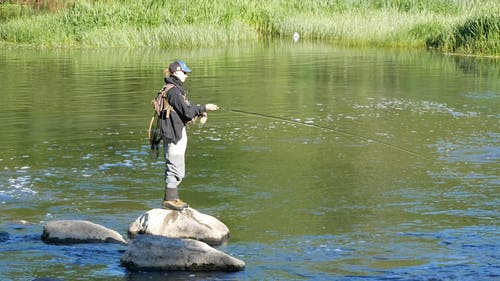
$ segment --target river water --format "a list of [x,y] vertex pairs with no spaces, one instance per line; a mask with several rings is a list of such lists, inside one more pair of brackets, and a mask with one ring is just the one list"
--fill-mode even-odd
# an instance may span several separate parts
[[[0,238],[0,280],[31,280],[37,277],[55,277],[67,280],[472,280],[491,280],[500,278],[499,252],[500,60],[452,56],[422,51],[400,51],[368,49],[348,49],[319,44],[279,42],[194,50],[30,50],[0,49]],[[191,100],[197,103],[213,102],[221,106],[223,111],[210,113],[207,124],[188,128],[187,175],[180,190],[182,198],[198,211],[217,217],[231,229],[231,239],[219,249],[246,262],[247,270],[236,273],[208,273],[190,272],[130,273],[118,263],[126,246],[104,244],[63,246],[45,245],[40,239],[44,223],[61,219],[84,219],[115,229],[125,237],[129,224],[146,211],[160,206],[163,193],[163,158],[150,158],[146,135],[152,110],[150,100],[162,85],[162,69],[175,58],[183,58],[193,70],[186,84]]]

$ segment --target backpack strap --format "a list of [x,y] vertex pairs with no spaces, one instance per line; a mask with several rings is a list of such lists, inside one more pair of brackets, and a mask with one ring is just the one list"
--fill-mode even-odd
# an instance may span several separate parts
[[155,111],[157,115],[163,118],[169,118],[171,110],[174,108],[169,104],[168,99],[168,91],[174,87],[175,87],[175,85],[171,83],[166,83],[158,93],[156,97],[156,98],[151,101]]
[[169,104],[168,99],[168,94],[169,90],[176,86],[175,85],[171,83],[169,83],[165,85],[164,86],[162,89],[163,107],[163,111],[165,111],[165,118],[169,118],[170,114],[170,113],[173,109],[173,107]]

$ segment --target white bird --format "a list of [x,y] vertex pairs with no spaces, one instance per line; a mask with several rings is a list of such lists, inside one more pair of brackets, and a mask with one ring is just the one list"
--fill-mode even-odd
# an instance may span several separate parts
[[292,37],[293,41],[294,42],[298,42],[300,38],[300,34],[299,36],[298,32],[295,32]]

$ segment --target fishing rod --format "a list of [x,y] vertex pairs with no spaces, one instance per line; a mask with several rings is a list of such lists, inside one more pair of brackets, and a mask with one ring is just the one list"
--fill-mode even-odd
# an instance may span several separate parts
[[423,157],[415,152],[403,147],[382,141],[367,137],[357,134],[351,133],[347,131],[324,126],[295,120],[282,117],[264,114],[245,111],[241,110],[221,108],[220,110],[225,111],[231,112],[243,115],[254,116],[275,120],[278,120],[293,124],[299,124],[305,126],[312,127],[332,132],[340,133],[346,135],[353,137],[359,138],[364,140],[369,141],[392,148],[393,149],[413,155],[419,157]]

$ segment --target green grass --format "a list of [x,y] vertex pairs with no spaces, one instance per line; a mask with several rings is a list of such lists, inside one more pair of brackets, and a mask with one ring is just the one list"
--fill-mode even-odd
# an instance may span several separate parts
[[500,14],[494,14],[496,15],[488,14],[482,15],[469,18],[463,22],[454,25],[442,44],[442,49],[452,52],[455,52],[471,54],[477,53],[492,54],[500,54]]
[[147,46],[167,48],[172,47],[218,46],[227,44],[281,38],[290,39],[294,32],[299,32],[301,40],[324,41],[356,46],[379,46],[409,48],[433,48],[448,52],[489,55],[500,55],[500,5],[494,0],[374,0],[370,1],[350,0],[317,1],[311,0],[278,0],[256,1],[234,0],[181,0],[175,1],[153,0],[56,0],[23,4],[18,1],[0,1],[0,42],[22,45],[49,47],[140,47]]

